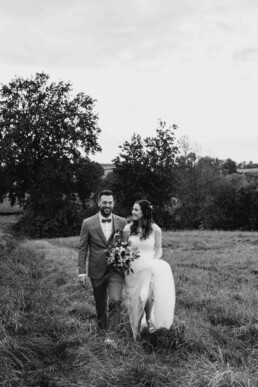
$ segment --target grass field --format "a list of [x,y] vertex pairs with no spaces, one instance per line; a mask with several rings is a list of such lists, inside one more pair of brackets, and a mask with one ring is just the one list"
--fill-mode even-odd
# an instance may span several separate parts
[[[4,312],[5,329],[1,336],[0,361],[5,356],[0,368],[6,365],[11,352],[10,368],[6,373],[1,386],[39,386],[50,387],[97,386],[101,387],[118,386],[234,387],[258,387],[258,234],[253,232],[226,232],[191,231],[187,232],[163,232],[164,259],[170,263],[175,277],[177,299],[174,323],[170,331],[158,331],[151,335],[143,331],[142,342],[133,342],[126,311],[123,310],[122,324],[117,337],[117,349],[108,348],[96,331],[94,303],[90,283],[85,291],[77,283],[77,257],[78,237],[28,241],[14,249],[8,259],[19,261],[27,271],[22,288],[34,289],[29,292],[24,290],[20,300],[21,306],[17,309],[15,286],[21,287],[21,283],[10,284],[8,313]],[[1,271],[2,275],[9,269],[6,265]],[[32,272],[31,283],[27,278]],[[15,294],[10,298],[11,288]],[[16,307],[12,309],[12,299]]]

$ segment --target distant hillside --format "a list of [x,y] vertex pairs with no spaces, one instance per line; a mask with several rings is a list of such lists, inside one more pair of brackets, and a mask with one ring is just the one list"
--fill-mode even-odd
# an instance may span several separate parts
[[237,172],[242,173],[247,175],[252,176],[258,177],[258,168],[245,168],[241,169],[237,169]]
[[13,214],[17,213],[22,212],[22,208],[19,206],[18,205],[12,206],[11,205],[8,199],[4,199],[3,203],[0,203],[0,214]]
[[[258,178],[258,168],[246,168],[240,169],[240,168],[236,170],[238,171],[236,172],[241,173],[248,175],[257,176]],[[108,173],[113,171],[114,167],[114,165],[110,163],[105,163],[107,164],[101,164],[101,165],[104,169],[104,176],[107,176]]]

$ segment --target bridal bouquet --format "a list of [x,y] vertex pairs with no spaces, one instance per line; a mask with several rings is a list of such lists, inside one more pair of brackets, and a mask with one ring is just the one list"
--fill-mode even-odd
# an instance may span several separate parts
[[132,248],[127,241],[123,239],[122,233],[117,232],[114,236],[113,242],[109,247],[107,255],[109,260],[107,260],[108,264],[117,270],[126,272],[128,275],[131,271],[133,274],[133,269],[131,268],[131,264],[134,260],[139,258],[141,256],[137,250],[132,250]]

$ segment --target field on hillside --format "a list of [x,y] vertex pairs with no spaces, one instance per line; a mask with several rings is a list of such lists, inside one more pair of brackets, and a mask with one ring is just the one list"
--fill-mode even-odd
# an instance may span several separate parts
[[13,213],[17,213],[22,212],[22,208],[18,205],[11,206],[9,201],[6,197],[6,200],[5,198],[1,204],[0,202],[0,213],[3,214],[8,213],[12,214]]
[[12,225],[13,225],[17,222],[20,217],[20,215],[15,215],[16,214],[12,215],[0,215],[0,232],[2,229],[2,232],[9,232]]
[[258,168],[242,168],[244,169],[240,169],[236,170],[240,173],[243,173],[249,175],[249,176],[253,176],[258,177]]
[[[40,324],[40,334],[35,335],[32,331],[26,340],[33,340],[32,344],[26,345],[27,357],[34,351],[33,359],[40,357],[37,370],[24,367],[27,377],[25,386],[43,385],[49,387],[97,386],[102,387],[115,386],[230,387],[258,387],[258,234],[253,232],[223,232],[189,231],[185,232],[163,232],[164,259],[170,263],[175,279],[177,297],[174,324],[169,331],[160,330],[151,335],[143,331],[142,342],[134,342],[128,322],[126,310],[123,310],[122,323],[117,338],[117,349],[110,348],[105,345],[102,337],[96,332],[94,303],[90,283],[85,291],[79,287],[77,280],[77,259],[78,237],[26,241],[21,247],[39,257],[42,274],[37,277],[37,290],[34,301],[29,309],[30,329],[39,331],[39,320],[45,322]],[[21,336],[16,339],[16,344],[21,339],[21,351],[25,341],[24,332],[21,328]]]

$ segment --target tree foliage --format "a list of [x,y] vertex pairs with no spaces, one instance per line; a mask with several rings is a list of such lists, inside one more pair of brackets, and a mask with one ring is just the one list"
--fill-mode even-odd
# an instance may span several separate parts
[[76,181],[76,191],[84,209],[86,208],[86,202],[91,196],[91,195],[95,193],[102,184],[102,178],[104,174],[104,170],[102,166],[98,163],[85,159],[81,159],[76,162],[75,167],[74,177]]
[[257,198],[258,194],[257,181],[253,178],[237,173],[236,164],[232,159],[223,160],[209,157],[200,157],[192,151],[190,147],[186,148],[184,142],[184,148],[177,160],[178,185],[176,194],[181,204],[173,213],[173,223],[176,228],[199,228],[231,230],[236,229],[258,229],[257,221],[258,215]]
[[1,85],[0,95],[0,163],[6,170],[12,181],[8,194],[13,204],[16,200],[22,204],[26,194],[30,194],[31,187],[34,187],[41,169],[52,160],[69,160],[73,162],[81,158],[81,149],[87,156],[90,152],[94,153],[100,150],[97,140],[100,130],[97,125],[98,116],[93,112],[94,102],[91,97],[81,93],[72,98],[71,93],[72,88],[71,84],[62,82],[56,83],[49,83],[49,76],[43,73],[37,73],[35,77],[30,79],[16,78],[7,85]]
[[258,168],[258,163],[253,163],[253,161],[248,161],[250,162],[244,161],[240,162],[237,166],[238,168],[243,169],[252,169],[256,168],[254,169]]
[[137,133],[132,136],[131,142],[126,141],[121,147],[121,151],[114,161],[114,173],[117,178],[113,180],[113,189],[115,190],[118,201],[127,214],[130,210],[135,200],[145,198],[151,201],[156,210],[156,215],[160,214],[167,203],[173,195],[175,180],[175,175],[174,171],[177,152],[177,146],[175,140],[175,136],[176,124],[168,128],[165,122],[159,120],[159,125],[156,131],[156,136],[143,139]]
[[0,88],[0,176],[5,182],[4,189],[0,191],[1,198],[7,193],[12,204],[18,203],[31,211],[31,217],[43,217],[49,220],[57,217],[57,213],[64,214],[66,209],[76,202],[75,192],[78,192],[80,198],[85,202],[92,192],[86,185],[90,182],[93,190],[100,181],[100,177],[103,173],[103,169],[90,161],[89,155],[101,150],[97,140],[100,130],[98,126],[98,116],[94,111],[94,100],[82,92],[72,97],[72,84],[61,81],[57,83],[49,82],[49,76],[43,73],[38,73],[29,79],[17,78]]
[[27,80],[18,77],[6,85],[2,85],[0,91],[0,202],[7,194],[12,204],[18,203],[25,208],[26,212],[21,225],[30,230],[30,234],[42,237],[71,235],[79,232],[82,218],[96,210],[92,201],[100,187],[107,187],[115,191],[116,199],[116,210],[122,215],[129,215],[134,201],[143,198],[149,199],[153,203],[155,219],[161,227],[174,228],[245,229],[258,229],[258,183],[254,173],[250,176],[239,174],[237,168],[255,168],[258,164],[243,162],[238,165],[231,159],[222,160],[211,157],[200,157],[196,149],[191,146],[187,137],[176,140],[177,125],[167,126],[166,122],[160,120],[155,135],[144,138],[136,133],[120,147],[120,152],[114,160],[114,171],[103,180],[104,171],[100,164],[90,161],[90,154],[101,150],[98,141],[100,130],[98,126],[98,116],[94,111],[94,100],[82,92],[72,97],[72,84],[61,81],[57,83],[50,82],[49,76],[43,73],[39,73]]
[[237,172],[237,166],[236,162],[229,158],[227,159],[223,162],[222,163],[222,170],[224,173],[225,174],[232,174]]

